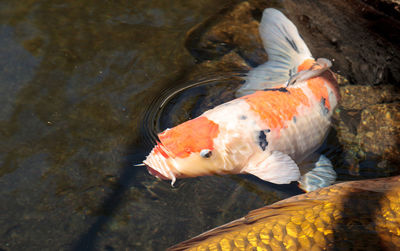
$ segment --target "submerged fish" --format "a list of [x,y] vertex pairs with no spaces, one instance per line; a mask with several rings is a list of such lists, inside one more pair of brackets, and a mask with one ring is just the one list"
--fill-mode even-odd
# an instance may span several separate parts
[[169,249],[174,251],[181,250],[364,250],[400,250],[400,176],[392,178],[347,182],[320,189],[306,194],[296,196],[250,212],[247,216],[204,233],[190,240],[181,243]]
[[[297,28],[280,12],[274,9],[265,9],[259,30],[270,61],[249,72],[246,82],[237,92],[238,98],[207,111],[200,116],[159,134],[159,141],[144,162],[147,166],[150,173],[160,178],[174,181],[179,178],[218,174],[231,174],[248,173],[270,182],[281,184],[300,180],[300,172],[298,164],[310,157],[325,139],[330,125],[330,118],[339,98],[338,86],[334,75],[329,69],[331,62],[326,59],[314,60],[308,48],[298,33]],[[333,182],[336,176],[329,161],[323,156],[319,156],[315,166],[323,170],[316,177],[322,180],[322,187]]]

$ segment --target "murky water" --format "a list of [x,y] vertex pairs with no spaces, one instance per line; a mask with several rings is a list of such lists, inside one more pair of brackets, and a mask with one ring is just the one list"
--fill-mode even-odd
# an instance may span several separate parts
[[[185,34],[193,27],[233,2],[204,0],[198,1],[53,1],[10,0],[0,2],[0,210],[0,250],[66,250],[119,250],[124,248],[139,250],[159,250],[213,227],[242,216],[250,210],[297,193],[296,185],[278,186],[261,183],[254,179],[240,176],[206,177],[178,181],[175,188],[152,177],[144,169],[132,166],[142,161],[151,148],[150,139],[154,129],[160,130],[196,116],[215,105],[233,98],[234,89],[241,83],[237,77],[240,72],[181,81],[183,73],[195,65],[196,61],[184,47]],[[333,133],[324,151],[339,159],[335,137]],[[201,82],[205,83],[170,96],[177,88]],[[158,109],[161,101],[162,109]]]

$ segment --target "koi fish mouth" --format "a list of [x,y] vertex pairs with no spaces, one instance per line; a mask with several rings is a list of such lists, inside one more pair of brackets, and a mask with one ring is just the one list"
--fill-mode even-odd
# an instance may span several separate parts
[[145,164],[147,169],[150,174],[154,176],[163,180],[168,180],[168,178],[161,174],[161,173],[154,169],[150,166],[146,164]]
[[152,175],[163,180],[171,180],[173,184],[174,183],[176,179],[174,171],[173,172],[174,168],[171,165],[169,157],[165,157],[166,153],[162,151],[161,153],[161,145],[159,144],[155,146],[151,152],[143,162],[147,168],[148,172]]

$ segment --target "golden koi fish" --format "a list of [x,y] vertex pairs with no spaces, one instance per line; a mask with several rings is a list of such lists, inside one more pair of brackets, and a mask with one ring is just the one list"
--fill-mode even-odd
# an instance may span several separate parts
[[170,251],[186,250],[304,250],[400,250],[400,176],[396,177],[361,181],[346,182],[324,188],[305,194],[296,196],[253,211],[244,217],[204,233],[190,240],[181,243],[169,249]]
[[[237,92],[238,98],[207,111],[200,116],[163,132],[158,135],[160,141],[153,149],[144,162],[147,166],[150,173],[160,178],[174,181],[179,178],[219,174],[231,174],[248,173],[270,182],[282,184],[300,180],[300,171],[298,165],[312,155],[324,140],[330,127],[330,118],[339,99],[338,84],[333,74],[329,69],[331,62],[326,59],[314,60],[308,48],[298,33],[297,28],[280,12],[274,9],[265,9],[260,26],[260,33],[270,60],[249,72],[246,82]],[[321,155],[315,165],[319,172],[315,171],[310,176],[322,180],[322,185],[307,187],[306,190],[313,190],[320,186],[330,185],[337,177],[328,159]],[[300,182],[308,183],[306,177]]]

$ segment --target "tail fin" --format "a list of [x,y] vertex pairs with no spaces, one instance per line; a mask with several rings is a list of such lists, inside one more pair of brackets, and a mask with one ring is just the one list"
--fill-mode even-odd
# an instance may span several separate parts
[[259,30],[263,43],[265,49],[270,59],[265,63],[251,70],[248,74],[245,84],[237,91],[236,95],[241,96],[246,95],[258,90],[269,88],[284,84],[289,78],[297,72],[297,68],[305,59],[312,58],[312,56],[308,48],[303,40],[300,36],[296,27],[289,19],[276,9],[269,8],[264,10]]

